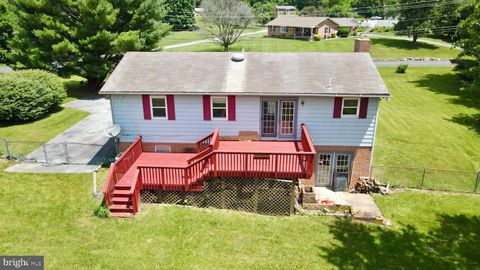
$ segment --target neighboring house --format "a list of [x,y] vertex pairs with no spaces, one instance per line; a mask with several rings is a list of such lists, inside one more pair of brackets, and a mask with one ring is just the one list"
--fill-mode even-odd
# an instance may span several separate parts
[[11,68],[7,66],[0,66],[0,72],[13,72],[15,71]]
[[[108,205],[119,211],[128,211],[115,205],[117,197],[139,185],[138,189],[158,189],[200,191],[206,178],[214,176],[263,177],[287,179],[303,179],[305,185],[346,188],[353,185],[359,177],[369,175],[370,166],[377,122],[377,113],[380,101],[390,95],[369,54],[365,53],[249,53],[242,54],[221,53],[127,52],[99,93],[110,97],[113,121],[121,127],[120,141],[127,161],[112,169],[104,190]],[[357,51],[368,50],[368,40],[357,40]],[[130,214],[137,210],[128,209]]]
[[268,31],[268,37],[283,37],[305,39],[309,39],[317,34],[324,38],[330,38],[332,35],[337,33],[340,27],[347,27],[351,31],[359,26],[359,21],[353,18],[340,18],[318,17],[296,16],[281,16],[267,23]]
[[393,28],[398,22],[398,20],[364,20],[366,21],[362,21],[360,24],[361,27],[371,28],[384,27],[389,28]]
[[278,18],[278,16],[295,15],[295,7],[293,6],[276,6],[275,8],[276,10],[276,14]]

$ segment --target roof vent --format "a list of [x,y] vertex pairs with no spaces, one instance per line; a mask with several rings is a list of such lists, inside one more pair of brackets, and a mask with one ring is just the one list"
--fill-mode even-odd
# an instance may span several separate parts
[[236,53],[232,55],[231,60],[235,62],[240,62],[244,60],[244,58],[245,58],[243,53]]

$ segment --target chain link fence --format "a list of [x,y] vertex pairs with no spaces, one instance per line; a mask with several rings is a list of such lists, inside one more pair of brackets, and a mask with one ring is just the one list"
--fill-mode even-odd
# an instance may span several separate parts
[[384,183],[389,183],[394,187],[403,187],[433,190],[459,192],[479,192],[480,186],[480,172],[457,170],[436,169],[411,167],[389,166],[372,166],[371,173],[372,177]]
[[116,156],[113,140],[109,140],[106,144],[96,144],[69,142],[47,143],[28,141],[9,140],[4,138],[0,142],[0,157],[26,162],[53,164],[93,165],[98,165],[103,163]]

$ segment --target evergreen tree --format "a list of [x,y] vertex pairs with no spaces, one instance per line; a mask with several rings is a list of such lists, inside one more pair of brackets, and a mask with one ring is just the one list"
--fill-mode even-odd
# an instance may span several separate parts
[[8,55],[10,51],[8,42],[12,38],[14,31],[15,26],[14,25],[14,16],[10,11],[5,0],[0,0],[0,63],[9,63]]
[[98,87],[122,57],[124,52],[132,50],[141,51],[153,49],[161,38],[167,34],[170,28],[162,22],[165,11],[160,0],[133,1],[129,0],[10,0],[16,9],[16,14],[19,26],[18,31],[13,38],[11,44],[13,58],[29,68],[37,68],[53,71],[63,76],[74,75],[79,75],[86,78],[90,87]]
[[182,30],[192,26],[195,24],[194,9],[194,4],[193,0],[167,0],[165,1],[167,13],[165,17],[164,21],[172,26],[174,30]]

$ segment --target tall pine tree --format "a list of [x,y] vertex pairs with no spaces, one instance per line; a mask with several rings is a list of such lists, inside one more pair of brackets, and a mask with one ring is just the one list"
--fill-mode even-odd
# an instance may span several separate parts
[[164,21],[172,26],[174,30],[183,30],[189,28],[195,24],[194,10],[194,4],[193,0],[166,0],[166,7],[167,13],[165,17]]
[[75,74],[85,77],[91,87],[99,87],[109,72],[113,69],[125,52],[130,50],[143,51],[153,49],[161,38],[167,34],[170,28],[162,22],[165,12],[162,0],[146,0],[142,1],[120,0],[10,0],[16,9],[19,29],[11,41],[13,58],[29,68],[38,68],[56,72],[60,75],[66,76]]

